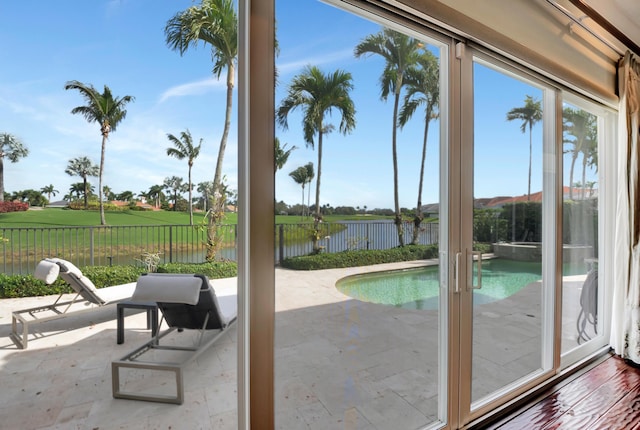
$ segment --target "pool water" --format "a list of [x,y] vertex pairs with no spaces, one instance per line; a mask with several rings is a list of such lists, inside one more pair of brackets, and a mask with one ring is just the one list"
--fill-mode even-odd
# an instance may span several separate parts
[[[338,281],[336,288],[344,294],[359,300],[374,303],[390,305],[413,309],[437,309],[439,300],[439,273],[438,266],[428,266],[423,268],[351,276]],[[500,259],[482,261],[482,290],[474,290],[474,304],[488,303],[509,297],[530,283],[541,280],[541,263],[516,261]],[[476,280],[474,269],[474,281]]]

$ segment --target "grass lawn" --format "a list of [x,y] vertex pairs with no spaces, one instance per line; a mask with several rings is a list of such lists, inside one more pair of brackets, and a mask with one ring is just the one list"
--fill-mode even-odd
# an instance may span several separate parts
[[[0,213],[0,227],[51,227],[74,226],[95,226],[100,224],[100,216],[98,211],[91,211],[46,208],[41,210],[31,210],[24,212]],[[189,225],[189,214],[185,212],[161,211],[105,211],[105,217],[108,225],[117,226],[156,225]],[[229,212],[226,216],[225,224],[235,224],[237,220],[237,214]],[[194,225],[203,222],[204,213],[197,211],[194,215]]]
[[[0,227],[51,227],[74,226],[95,226],[100,224],[100,216],[98,211],[74,210],[51,208],[33,210],[0,214]],[[157,225],[189,225],[189,214],[185,212],[161,211],[120,211],[116,212],[106,211],[105,216],[107,225],[118,226]],[[302,223],[309,224],[313,223],[313,217],[302,217],[295,215],[276,215],[275,224],[295,224]],[[385,217],[378,217],[358,215],[353,216],[329,215],[324,218],[325,222],[334,222],[344,220],[371,220],[381,219]],[[226,213],[224,224],[237,224],[237,213]],[[203,222],[204,212],[194,212],[194,224],[199,224]]]

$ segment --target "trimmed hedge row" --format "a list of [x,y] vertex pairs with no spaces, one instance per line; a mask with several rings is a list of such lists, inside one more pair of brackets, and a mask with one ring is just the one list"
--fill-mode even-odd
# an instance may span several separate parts
[[[30,275],[10,275],[0,274],[0,298],[15,298],[39,296],[73,292],[71,288],[59,278],[50,286]],[[139,276],[145,272],[144,268],[135,266],[88,266],[80,269],[98,288],[135,282]],[[237,264],[233,262],[216,262],[196,264],[170,263],[158,266],[157,273],[197,273],[202,274],[212,279],[237,276]]]
[[384,250],[367,250],[345,251],[337,253],[323,253],[311,255],[287,258],[282,262],[281,266],[287,268],[297,270],[314,270],[363,266],[395,262],[437,258],[438,256],[438,245],[407,245],[407,246]]

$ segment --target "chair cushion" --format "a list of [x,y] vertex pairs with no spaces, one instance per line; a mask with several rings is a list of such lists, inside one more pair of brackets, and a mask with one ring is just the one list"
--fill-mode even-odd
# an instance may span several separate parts
[[160,274],[155,273],[144,275],[139,277],[131,301],[178,303],[193,305],[198,304],[200,291],[203,283],[202,279],[191,274]]
[[59,265],[52,261],[46,259],[39,262],[36,267],[34,275],[36,279],[42,280],[48,285],[52,284],[57,278],[59,274],[60,270]]

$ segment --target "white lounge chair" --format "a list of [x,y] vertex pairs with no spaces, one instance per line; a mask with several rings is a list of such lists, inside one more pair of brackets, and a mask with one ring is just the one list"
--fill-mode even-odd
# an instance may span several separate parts
[[[36,267],[34,276],[49,285],[53,283],[59,276],[72,287],[76,294],[70,301],[61,301],[63,294],[59,295],[57,299],[51,304],[20,310],[12,312],[12,331],[10,336],[19,348],[24,349],[28,348],[28,338],[31,328],[35,325],[88,311],[129,299],[132,295],[135,288],[135,283],[126,284],[99,289],[73,264],[65,260],[57,258],[50,258],[40,261]],[[42,333],[33,333],[36,338]]]
[[[179,404],[184,402],[183,370],[186,365],[191,362],[210,346],[237,320],[237,278],[217,279],[210,281],[203,275],[161,274],[142,275],[138,280],[132,300],[146,302],[156,302],[162,313],[162,320],[166,321],[169,328],[119,360],[112,362],[112,389],[114,398],[150,401]],[[171,372],[175,374],[176,390],[175,396],[132,392],[121,387],[120,372],[121,368],[140,369]],[[176,329],[180,332],[184,329],[200,330],[196,345],[182,346],[181,335],[171,336],[172,344],[161,344],[161,340]],[[181,351],[186,352],[180,359],[172,358],[161,361],[144,359],[144,353],[151,351]]]

